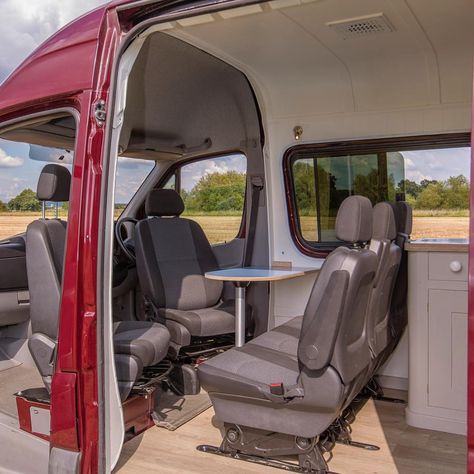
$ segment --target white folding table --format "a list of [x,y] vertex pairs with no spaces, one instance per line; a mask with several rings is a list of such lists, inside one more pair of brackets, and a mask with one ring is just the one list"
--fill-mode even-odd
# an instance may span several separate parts
[[245,314],[246,310],[245,297],[246,287],[253,282],[264,282],[278,281],[296,278],[312,273],[318,272],[320,268],[285,268],[281,267],[275,268],[237,267],[220,270],[205,273],[206,278],[214,280],[227,281],[233,282],[235,289],[235,343],[236,347],[242,347],[245,343]]

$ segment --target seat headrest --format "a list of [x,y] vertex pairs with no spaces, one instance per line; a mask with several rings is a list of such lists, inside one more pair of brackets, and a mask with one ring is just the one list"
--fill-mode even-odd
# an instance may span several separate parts
[[41,201],[64,202],[68,201],[69,199],[71,180],[71,174],[67,168],[58,164],[48,164],[43,169],[38,180],[37,191],[37,198]]
[[404,201],[400,201],[395,203],[398,211],[397,228],[397,232],[408,235],[412,234],[413,218],[413,211],[411,206],[406,202]]
[[372,239],[381,240],[389,240],[391,241],[395,239],[397,235],[397,228],[395,214],[390,203],[386,202],[380,202],[373,207],[373,226]]
[[350,196],[343,201],[339,209],[337,214],[335,230],[337,239],[342,241],[354,243],[366,242],[370,240],[372,236],[372,204],[368,198],[361,196]]
[[179,193],[171,189],[153,189],[147,197],[145,205],[145,211],[147,216],[152,216],[169,217],[178,216],[182,214],[185,208],[184,203]]

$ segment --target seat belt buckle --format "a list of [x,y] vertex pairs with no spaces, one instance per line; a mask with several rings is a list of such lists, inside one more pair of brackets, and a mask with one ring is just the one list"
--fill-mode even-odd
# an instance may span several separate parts
[[274,383],[270,384],[270,393],[273,395],[279,396],[283,396],[285,392],[283,383]]

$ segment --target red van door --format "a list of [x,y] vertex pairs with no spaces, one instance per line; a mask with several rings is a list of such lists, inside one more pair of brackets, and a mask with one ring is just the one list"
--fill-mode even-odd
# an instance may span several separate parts
[[[469,473],[474,473],[474,212],[474,189],[471,185],[470,205],[469,253],[469,270],[468,293],[468,408],[468,438],[468,452],[467,469]],[[471,184],[474,183],[474,101],[472,105],[471,136]]]
[[[107,427],[104,407],[108,402],[103,393],[103,368],[99,361],[104,361],[99,330],[102,296],[98,292],[98,260],[102,248],[101,205],[103,193],[103,170],[107,170],[107,133],[113,109],[115,64],[120,53],[148,22],[166,21],[172,18],[197,15],[207,11],[234,7],[258,2],[246,0],[163,1],[117,0],[96,10],[67,26],[34,54],[37,58],[30,64],[29,81],[44,77],[41,87],[32,89],[35,95],[31,100],[74,93],[81,116],[77,142],[76,162],[74,166],[67,247],[65,263],[68,270],[64,279],[59,331],[56,369],[52,384],[50,472],[92,473],[105,471],[108,465],[106,443]],[[17,76],[12,83],[17,88],[22,86]],[[15,93],[28,95],[28,89],[19,90]],[[53,90],[42,90],[53,85]],[[45,77],[54,78],[48,82]]]

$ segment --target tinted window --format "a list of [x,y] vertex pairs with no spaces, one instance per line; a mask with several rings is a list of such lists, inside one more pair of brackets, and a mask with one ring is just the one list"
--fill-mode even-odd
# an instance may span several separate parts
[[[42,203],[36,198],[36,190],[39,177],[44,166],[49,163],[55,163],[67,167],[71,172],[74,155],[72,148],[74,147],[75,125],[74,119],[68,115],[48,122],[43,119],[38,125],[30,125],[24,129],[20,127],[5,133],[0,139],[0,240],[25,232],[29,223],[41,217],[42,213]],[[67,219],[68,211],[68,203],[59,203],[50,202],[45,203],[46,211],[46,217],[51,218],[57,216],[63,219]],[[58,142],[71,144],[70,149],[64,147],[40,146],[41,141],[49,142],[44,133],[45,126],[58,133]],[[27,137],[31,136],[31,143],[24,141],[18,141],[18,137]]]
[[362,195],[368,197],[373,204],[398,196],[403,197],[403,169],[395,171],[400,164],[395,162],[391,163],[392,174],[388,177],[387,170],[387,163],[393,160],[386,154],[367,154],[361,155],[308,158],[295,158],[292,164],[292,175],[295,199],[300,233],[304,240],[311,244],[334,244],[337,240],[335,234],[335,221],[338,209],[345,198],[352,195]]
[[467,238],[469,221],[470,161],[470,147],[455,146],[447,148],[420,148],[395,151],[391,150],[366,153],[354,153],[331,156],[322,156],[316,146],[314,154],[306,149],[300,153],[296,152],[289,158],[290,190],[293,201],[295,225],[300,241],[309,249],[323,249],[333,247],[338,244],[335,234],[335,219],[340,205],[345,198],[351,195],[362,195],[368,197],[374,206],[377,202],[405,200],[411,204],[414,214],[413,239],[428,238]]

